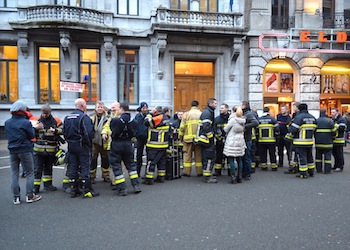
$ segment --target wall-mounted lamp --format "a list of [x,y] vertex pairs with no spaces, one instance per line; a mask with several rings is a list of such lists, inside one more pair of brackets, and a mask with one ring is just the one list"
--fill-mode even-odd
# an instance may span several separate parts
[[235,79],[235,73],[230,73],[229,76],[230,81],[234,81]]
[[261,77],[261,75],[259,71],[256,78],[257,83],[260,83]]
[[310,83],[315,84],[317,79],[316,75],[315,74],[314,72],[312,76],[310,79]]

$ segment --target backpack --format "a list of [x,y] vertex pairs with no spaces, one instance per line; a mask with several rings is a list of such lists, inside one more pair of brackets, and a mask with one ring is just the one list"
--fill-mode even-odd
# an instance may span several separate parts
[[124,125],[122,132],[119,134],[119,138],[122,140],[126,140],[131,138],[132,136],[133,138],[133,134],[130,127],[130,122],[131,124],[132,120],[130,120],[126,123],[122,118],[119,118],[120,120]]

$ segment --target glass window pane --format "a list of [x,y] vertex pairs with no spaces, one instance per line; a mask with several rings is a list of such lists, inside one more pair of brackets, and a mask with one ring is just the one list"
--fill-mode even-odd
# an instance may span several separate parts
[[82,87],[83,91],[81,94],[81,98],[88,102],[89,100],[89,90],[90,82],[89,71],[88,64],[81,64],[80,66],[80,70],[81,78],[84,83]]
[[18,63],[16,62],[9,62],[9,88],[10,100],[7,101],[14,102],[18,99]]
[[16,61],[18,57],[17,52],[17,46],[0,46],[0,59],[16,59]]
[[131,50],[126,50],[125,53],[125,62],[135,62],[135,51]]
[[[209,0],[210,2],[210,7],[209,11],[212,12],[218,12],[217,7],[217,0]],[[237,1],[239,0],[235,0],[233,1]]]
[[138,0],[129,0],[129,15],[138,15]]
[[179,4],[180,0],[171,0],[171,9],[178,9],[179,8]]
[[97,49],[81,49],[80,52],[80,60],[83,62],[99,62],[99,50]]
[[138,69],[137,65],[130,65],[129,82],[129,102],[132,103],[137,103],[136,97],[138,96],[137,90],[138,88],[138,84],[137,86],[138,80]]
[[7,0],[6,3],[7,1],[7,6],[5,7],[17,7],[17,0]]
[[204,12],[208,11],[207,6],[207,1],[209,0],[200,0],[200,11]]
[[39,90],[39,102],[48,102],[49,100],[49,87],[48,89],[49,83],[49,77],[48,79],[49,74],[48,63],[46,62],[42,63],[40,63],[39,68],[39,83],[40,81]]
[[8,98],[7,93],[8,95],[7,82],[7,63],[3,61],[0,61],[0,79],[1,83],[0,88],[0,101],[2,102],[6,102]]
[[127,12],[127,0],[118,0],[118,14],[125,14],[126,16]]
[[188,1],[186,0],[181,0],[180,3],[180,9],[183,10],[189,10],[190,9],[188,3]]
[[60,100],[60,82],[59,84],[60,78],[60,74],[59,63],[52,63],[51,66],[51,102],[59,102]]
[[119,82],[118,86],[119,98],[120,101],[125,101],[126,99],[124,88],[124,87],[126,83],[125,78],[126,78],[125,75],[126,70],[125,65],[119,65]]
[[59,60],[59,48],[45,47],[40,47],[39,50],[39,60]]
[[91,101],[93,102],[97,102],[99,99],[99,66],[97,65],[91,65]]

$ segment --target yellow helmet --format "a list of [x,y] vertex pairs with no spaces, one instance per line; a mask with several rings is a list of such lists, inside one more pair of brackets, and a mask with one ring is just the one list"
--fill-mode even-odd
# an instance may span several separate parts
[[65,159],[66,155],[66,152],[64,150],[60,149],[59,152],[58,150],[55,156],[56,156],[56,159],[54,163],[55,166],[64,164]]

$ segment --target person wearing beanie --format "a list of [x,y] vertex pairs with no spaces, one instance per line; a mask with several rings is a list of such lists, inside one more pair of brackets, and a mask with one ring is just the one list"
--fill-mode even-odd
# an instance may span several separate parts
[[37,195],[33,193],[34,187],[34,175],[33,171],[34,167],[33,150],[33,144],[31,139],[35,137],[35,131],[29,119],[27,111],[27,105],[23,101],[19,100],[12,104],[10,110],[12,117],[5,122],[5,132],[8,138],[8,147],[10,154],[11,175],[12,177],[11,187],[13,195],[13,202],[16,206],[21,203],[21,198],[19,182],[19,165],[21,164],[26,173],[26,202],[30,203],[41,200],[41,196]]
[[58,152],[60,143],[63,139],[59,137],[62,133],[63,124],[61,119],[57,117],[53,117],[51,113],[51,108],[48,104],[44,104],[41,109],[41,116],[37,119],[38,123],[36,130],[36,139],[34,145],[34,160],[35,164],[34,173],[35,173],[34,182],[35,192],[36,194],[40,192],[41,181],[43,180],[44,190],[49,191],[55,191],[58,189],[52,184],[53,166],[56,159],[56,153]]
[[[320,109],[320,116],[317,120],[317,126],[315,132],[315,141],[316,155],[315,159],[316,163],[316,169],[317,173],[323,173],[323,165],[324,167],[324,174],[331,174],[331,160],[333,144],[333,137],[335,134],[336,129],[332,120],[328,118],[326,113],[326,109]],[[322,159],[324,155],[324,160]]]
[[315,169],[314,161],[312,153],[312,150],[314,142],[314,132],[316,128],[316,118],[312,115],[308,113],[308,107],[306,103],[302,103],[298,105],[299,112],[294,119],[292,125],[288,128],[288,132],[290,132],[293,138],[293,144],[296,149],[298,153],[299,159],[299,174],[297,174],[297,177],[304,179],[308,178],[308,174],[310,177],[314,176],[314,167]]
[[137,172],[140,177],[141,171],[141,170],[143,163],[143,154],[145,146],[147,142],[148,131],[148,127],[144,124],[144,120],[145,118],[149,113],[148,108],[148,104],[145,102],[141,102],[140,105],[140,111],[135,117],[135,121],[137,122],[136,141],[137,139],[136,145],[137,151],[136,149],[136,154]]

